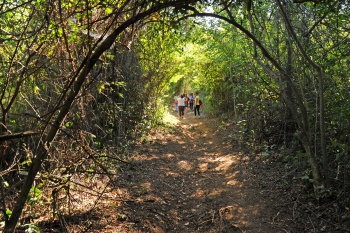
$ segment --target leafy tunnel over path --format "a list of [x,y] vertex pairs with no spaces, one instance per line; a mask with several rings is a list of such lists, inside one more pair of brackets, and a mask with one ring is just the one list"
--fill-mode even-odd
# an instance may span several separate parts
[[[50,175],[61,176],[61,167],[52,167],[69,162],[72,168],[95,157],[105,142],[111,142],[123,147],[128,145],[127,139],[139,136],[142,126],[148,129],[147,122],[157,122],[161,107],[168,99],[157,100],[167,92],[177,92],[187,84],[208,93],[208,101],[216,111],[222,109],[224,114],[239,114],[255,126],[248,132],[267,143],[276,139],[271,146],[276,142],[293,156],[292,163],[302,157],[298,162],[305,173],[304,178],[313,185],[315,199],[320,202],[349,191],[349,160],[348,151],[349,133],[349,113],[348,46],[349,40],[347,20],[349,13],[348,1],[231,1],[201,1],[189,0],[167,1],[84,1],[3,1],[0,5],[1,24],[0,49],[1,120],[0,124],[1,162],[1,208],[5,232],[14,232],[25,206],[30,210],[30,191],[38,189],[36,182]],[[176,46],[166,46],[178,42],[178,38],[200,44],[208,39],[221,43],[207,43],[201,57],[194,57],[179,63],[176,56],[182,51]],[[198,17],[208,17],[216,19],[199,29],[195,27]],[[169,81],[175,76],[180,77],[181,85],[169,87]],[[202,38],[196,38],[197,32],[201,32]],[[75,148],[81,148],[80,154],[75,152]],[[181,163],[186,171],[186,161]],[[345,214],[341,218],[348,219],[349,215]],[[203,56],[211,59],[202,61]],[[347,212],[347,206],[340,211]]]

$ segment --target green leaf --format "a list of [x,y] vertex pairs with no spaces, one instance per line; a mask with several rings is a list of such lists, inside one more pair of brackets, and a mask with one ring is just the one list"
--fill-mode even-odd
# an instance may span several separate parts
[[12,213],[13,212],[9,209],[6,209],[6,212],[5,212],[9,219],[11,217]]
[[108,7],[106,8],[105,9],[105,13],[107,14],[111,14],[113,11],[113,9]]

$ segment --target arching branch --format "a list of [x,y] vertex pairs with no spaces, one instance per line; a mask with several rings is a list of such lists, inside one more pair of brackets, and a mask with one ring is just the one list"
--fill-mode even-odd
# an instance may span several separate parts
[[41,167],[43,162],[48,157],[48,150],[58,131],[62,123],[69,112],[76,97],[79,93],[88,75],[99,59],[101,55],[111,47],[118,36],[128,27],[154,13],[169,7],[179,7],[198,2],[195,0],[178,0],[176,1],[166,1],[166,2],[157,4],[142,12],[128,19],[118,27],[107,37],[101,43],[94,52],[89,52],[87,56],[83,61],[87,61],[81,65],[82,69],[72,86],[72,89],[68,92],[67,97],[63,102],[62,107],[56,118],[53,121],[50,128],[44,136],[42,141],[38,146],[35,157],[29,169],[28,174],[22,187],[16,203],[13,209],[11,217],[5,227],[4,232],[6,233],[10,233],[14,232],[19,218],[21,214],[34,180]]

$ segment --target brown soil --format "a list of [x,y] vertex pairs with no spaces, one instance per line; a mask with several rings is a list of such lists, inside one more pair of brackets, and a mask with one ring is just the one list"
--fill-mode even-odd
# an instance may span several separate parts
[[101,177],[91,178],[91,187],[100,190],[98,195],[83,197],[82,192],[78,192],[70,198],[75,201],[75,214],[62,216],[59,220],[40,222],[42,232],[79,232],[132,233],[217,233],[240,232],[250,233],[293,232],[350,232],[343,226],[340,209],[345,209],[334,200],[322,207],[307,192],[312,189],[295,177],[297,171],[286,163],[281,162],[281,155],[271,156],[267,158],[258,155],[260,151],[252,151],[249,146],[243,147],[247,142],[239,142],[234,135],[238,130],[231,125],[223,125],[212,119],[202,115],[200,119],[195,117],[192,112],[187,111],[184,119],[178,120],[174,127],[165,127],[158,129],[148,138],[136,145],[130,164],[125,164],[113,177],[105,178],[105,182],[101,184]]
[[112,210],[106,211],[115,214],[106,217],[109,224],[95,232],[172,232],[176,233],[185,232],[288,232],[288,223],[280,227],[276,221],[279,215],[279,210],[272,208],[275,201],[267,198],[264,191],[253,180],[253,176],[247,168],[248,158],[243,152],[236,151],[234,147],[226,142],[228,132],[221,128],[219,129],[215,119],[209,119],[202,114],[201,118],[195,117],[192,112],[187,112],[185,117],[177,122],[176,129],[171,132],[158,131],[154,134],[148,143],[144,143],[137,148],[138,155],[134,157],[135,168],[124,172],[124,177],[118,180],[116,185],[119,189],[119,205]]

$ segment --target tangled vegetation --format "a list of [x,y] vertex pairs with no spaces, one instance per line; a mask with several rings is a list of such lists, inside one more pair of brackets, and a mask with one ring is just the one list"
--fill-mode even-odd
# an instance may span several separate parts
[[[31,220],[39,218],[38,211],[42,205],[52,205],[52,217],[65,226],[64,216],[78,210],[82,200],[77,197],[83,193],[96,196],[109,187],[113,175],[119,172],[122,165],[131,162],[130,149],[135,140],[142,140],[150,129],[158,126],[174,95],[184,92],[200,91],[207,111],[221,118],[223,123],[240,127],[239,134],[251,147],[267,156],[277,153],[290,169],[297,172],[299,179],[307,183],[313,197],[321,203],[326,203],[335,198],[340,200],[347,212],[349,203],[350,173],[349,145],[350,141],[349,55],[350,5],[348,0],[335,1],[297,0],[292,1],[270,0],[257,1],[165,0],[160,1],[60,0],[26,0],[12,1],[4,0],[0,5],[0,105],[1,109],[0,130],[0,194],[1,226],[5,232],[14,232],[17,227],[39,231]],[[97,202],[90,201],[90,208],[94,208]],[[350,218],[349,214],[343,214],[345,220]]]

